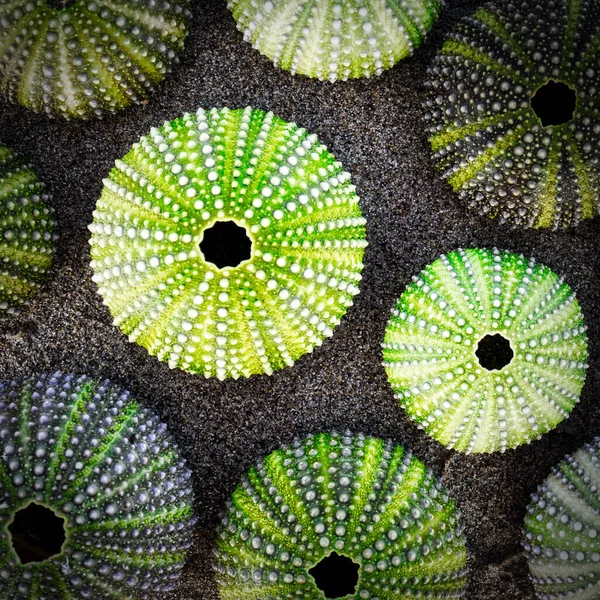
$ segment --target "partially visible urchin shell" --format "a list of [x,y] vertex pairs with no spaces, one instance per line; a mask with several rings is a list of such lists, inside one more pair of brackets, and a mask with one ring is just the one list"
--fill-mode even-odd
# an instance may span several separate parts
[[[193,492],[190,485],[190,473],[166,429],[157,416],[140,406],[125,392],[105,381],[96,381],[83,376],[57,374],[0,383],[0,575],[0,598],[60,600],[83,598],[103,600],[148,598],[173,588],[182,568],[192,540],[193,514]],[[66,540],[60,553],[43,561],[22,564],[14,550],[7,527],[16,513],[31,502],[47,507],[65,520]]]
[[[600,56],[597,51],[600,40],[600,3],[594,0],[497,0],[476,11],[474,16],[463,20],[449,37],[430,68],[426,107],[429,134],[436,161],[449,183],[475,210],[515,226],[565,228],[598,214],[600,187],[600,122],[597,90],[600,85]],[[550,80],[562,82],[577,92],[577,102],[572,120],[562,124],[544,127],[531,105],[531,98]]]
[[131,104],[143,102],[169,71],[183,45],[187,30],[185,21],[188,1],[158,2],[143,0],[76,0],[64,8],[52,8],[60,5],[59,0],[12,1],[0,2],[0,90],[10,101],[52,116],[87,118],[127,107]]
[[[144,136],[122,160],[117,161],[106,183],[90,226],[92,265],[99,290],[116,323],[130,338],[173,367],[220,378],[269,373],[288,365],[323,342],[352,304],[358,288],[366,239],[363,219],[351,177],[315,135],[260,110],[199,110],[196,115],[186,114]],[[245,229],[253,244],[250,258],[235,266],[220,268],[205,259],[199,246],[205,232],[218,221],[232,221]]]
[[565,598],[572,600],[597,600],[600,595],[600,437],[596,437],[591,444],[586,444],[573,455],[565,458],[532,496],[532,502],[527,509],[523,542],[537,596],[542,600],[559,600]]
[[5,311],[12,313],[40,288],[53,257],[55,234],[55,223],[49,206],[44,184],[39,181],[33,169],[11,150],[0,145],[0,314]]
[[228,0],[228,4],[245,39],[282,69],[320,79],[332,81],[363,77],[379,74],[413,52],[421,43],[437,19],[442,5],[441,0],[378,0],[374,2],[363,0],[271,0],[265,2],[252,0]]
[[[412,419],[432,437],[446,446],[465,452],[491,452],[513,448],[538,438],[568,416],[579,398],[587,370],[587,335],[580,307],[570,287],[550,269],[522,256],[499,250],[469,249],[450,252],[427,266],[399,298],[387,326],[383,346],[384,365],[397,399]],[[499,335],[510,342],[513,359],[501,369],[488,370],[481,365],[477,354],[479,342],[487,336]]]
[[404,448],[393,442],[347,432],[312,435],[275,451],[252,468],[233,494],[218,534],[215,569],[221,600],[243,600],[253,598],[269,598],[273,600],[313,600],[324,597],[309,571],[333,551],[360,565],[355,593],[346,600],[425,598],[436,600],[462,597],[466,581],[466,546],[454,501],[425,465]]

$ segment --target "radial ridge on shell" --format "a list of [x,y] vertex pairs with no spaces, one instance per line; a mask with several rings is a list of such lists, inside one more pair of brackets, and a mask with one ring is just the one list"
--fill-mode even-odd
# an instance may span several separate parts
[[238,29],[244,33],[244,39],[282,69],[322,80],[334,81],[371,76],[391,67],[414,51],[421,44],[438,17],[442,4],[440,0],[327,0],[228,0],[228,4],[237,22]]
[[568,416],[577,402],[586,377],[587,343],[586,328],[578,301],[568,284],[549,268],[523,256],[500,250],[462,249],[444,255],[426,267],[403,292],[396,304],[387,326],[383,344],[383,363],[391,385],[400,404],[419,427],[445,446],[469,453],[504,451],[539,438]]
[[313,574],[316,565],[326,565],[333,552],[352,562],[359,568],[354,591],[343,596],[344,600],[374,600],[385,597],[390,600],[420,597],[436,600],[462,597],[466,581],[466,544],[455,503],[433,474],[408,450],[393,442],[357,434],[336,432],[311,435],[280,448],[253,466],[233,493],[218,533],[215,568],[221,600],[243,600],[257,598],[276,600],[314,600],[326,597]]
[[426,106],[426,122],[434,157],[444,177],[472,209],[513,226],[560,229],[575,225],[598,214],[600,182],[600,109],[597,90],[600,83],[600,4],[595,0],[495,0],[462,21],[449,36],[429,69]]

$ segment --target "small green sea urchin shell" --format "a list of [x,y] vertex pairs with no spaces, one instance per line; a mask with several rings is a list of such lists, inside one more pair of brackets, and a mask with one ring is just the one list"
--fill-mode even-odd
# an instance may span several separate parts
[[[415,597],[437,600],[462,597],[465,584],[466,547],[454,502],[429,470],[407,450],[394,442],[347,433],[313,435],[273,452],[252,468],[234,493],[219,531],[216,559],[217,582],[222,600],[242,600],[260,598],[275,600],[315,600],[340,596],[333,593],[324,594],[324,586],[319,585],[315,568],[327,569],[333,553],[359,568],[354,590],[342,592],[344,600],[402,600]],[[336,581],[336,587],[344,587],[345,581]]]
[[388,324],[383,345],[384,366],[396,396],[411,418],[431,436],[446,446],[467,452],[505,451],[538,438],[567,417],[579,399],[587,368],[587,336],[580,307],[570,287],[548,268],[522,256],[498,250],[469,249],[451,252],[427,266],[399,298]]
[[541,600],[559,600],[565,598],[572,600],[595,600],[600,597],[600,542],[598,535],[600,528],[600,437],[596,437],[591,444],[587,444],[572,456],[567,456],[553,471],[532,497],[532,504],[528,507],[525,522],[525,537],[523,542],[537,596]]
[[0,145],[0,313],[5,312],[12,313],[40,288],[53,257],[55,233],[55,223],[48,205],[48,197],[44,191],[45,187],[38,179],[32,168],[10,149]]
[[[184,563],[194,521],[189,471],[162,423],[149,411],[140,407],[128,394],[105,381],[95,381],[86,377],[58,374],[0,383],[0,598],[4,600],[129,599],[149,598],[153,594],[171,589]],[[54,513],[52,517],[64,519],[65,540],[59,552],[43,560],[22,560],[21,552],[33,552],[28,536],[20,551],[12,532],[12,525],[32,503]]]
[[497,0],[476,11],[475,16],[464,19],[448,38],[429,71],[427,110],[428,129],[435,159],[448,182],[475,210],[515,226],[565,228],[598,214],[600,186],[600,122],[597,90],[600,84],[600,4],[595,0]]
[[[171,366],[222,379],[271,372],[290,364],[329,337],[358,292],[365,242],[364,223],[350,176],[313,134],[260,110],[199,110],[196,115],[187,114],[150,132],[112,170],[94,214],[91,240],[94,278],[116,324],[134,341]],[[234,262],[221,261],[220,250],[241,251]],[[227,232],[213,245],[221,227]]]
[[440,0],[335,0],[228,0],[228,4],[245,39],[282,69],[320,79],[332,81],[363,77],[379,74],[413,52],[421,43],[437,19],[441,8]]
[[144,101],[177,59],[176,53],[183,47],[186,30],[185,20],[187,0],[160,2],[153,0],[7,0],[0,3],[0,90],[9,100],[36,111],[55,116],[86,118],[117,110]]

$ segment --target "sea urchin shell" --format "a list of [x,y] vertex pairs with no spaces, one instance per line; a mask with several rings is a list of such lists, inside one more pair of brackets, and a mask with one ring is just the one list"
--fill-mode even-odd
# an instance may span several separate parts
[[532,497],[533,502],[528,508],[525,523],[525,537],[523,542],[537,596],[542,600],[559,600],[565,598],[572,600],[594,600],[600,597],[600,541],[598,537],[600,530],[600,437],[596,437],[591,444],[587,444],[572,456],[568,456],[560,463]]
[[[155,415],[142,408],[125,393],[106,381],[98,382],[83,376],[57,374],[0,384],[0,599],[63,600],[74,598],[112,599],[147,598],[153,593],[171,589],[183,566],[194,520],[190,474],[166,430]],[[64,542],[55,553],[42,560],[23,557],[35,551],[30,541],[37,533],[26,529],[26,539],[19,545],[15,525],[33,505],[37,511],[45,510],[51,519],[63,519]]]
[[[341,592],[345,600],[362,600],[384,598],[391,600],[420,597],[438,600],[461,597],[465,583],[466,547],[454,502],[429,470],[407,450],[394,442],[348,433],[318,434],[295,442],[272,453],[252,468],[233,494],[219,532],[216,559],[217,580],[222,600],[243,600],[253,598],[269,598],[273,600],[310,600],[339,597],[336,593],[324,594],[315,570],[327,570],[334,554],[359,568],[352,589]],[[348,582],[334,582],[338,588]]]
[[473,17],[465,19],[449,37],[430,69],[427,106],[430,139],[439,167],[453,188],[479,212],[517,226],[563,228],[597,215],[600,190],[600,126],[598,94],[600,83],[600,3],[594,0],[498,0],[477,11]]
[[0,90],[11,100],[35,111],[68,118],[98,116],[144,101],[157,83],[161,81],[177,58],[176,53],[182,48],[186,32],[185,20],[187,0],[176,2],[159,2],[144,0],[44,0],[16,1],[0,2]]
[[282,69],[320,79],[332,81],[371,76],[382,72],[410,54],[420,45],[437,18],[441,8],[441,0],[381,0],[374,2],[362,0],[270,0],[265,2],[252,0],[229,0],[228,4],[245,39]]
[[199,110],[196,115],[188,114],[162,126],[140,140],[110,174],[90,225],[94,279],[117,324],[133,340],[173,367],[220,378],[269,373],[295,361],[330,336],[358,292],[365,241],[364,223],[350,176],[313,134],[260,110]]
[[400,297],[389,320],[383,345],[384,365],[396,396],[411,418],[431,436],[446,446],[467,452],[492,452],[512,448],[540,437],[568,416],[579,398],[587,368],[587,336],[578,302],[569,286],[548,268],[516,254],[495,250],[470,249],[451,252],[427,266]]

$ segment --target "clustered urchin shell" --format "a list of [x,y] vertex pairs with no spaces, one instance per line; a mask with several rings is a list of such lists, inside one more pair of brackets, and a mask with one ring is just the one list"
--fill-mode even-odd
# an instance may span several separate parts
[[[199,110],[155,129],[118,162],[107,180],[90,226],[94,279],[118,326],[133,340],[171,366],[220,378],[269,373],[290,364],[329,337],[358,292],[365,242],[364,222],[349,175],[316,137],[292,124],[258,110]],[[199,245],[216,222],[234,222],[253,242],[249,258],[234,266],[219,267],[206,259]]]
[[185,17],[188,0],[173,2],[158,2],[146,0],[78,0],[70,1],[31,0],[0,2],[0,89],[8,99],[36,111],[68,118],[98,116],[144,101],[157,83],[161,81],[177,58],[176,54],[183,46],[186,30]]
[[560,463],[532,497],[533,502],[528,508],[525,523],[525,538],[523,542],[537,596],[542,600],[556,600],[567,598],[574,600],[595,600],[600,597],[600,540],[598,536],[600,529],[600,437],[596,437],[591,444],[587,444],[572,456],[568,456]]
[[[599,154],[600,142],[600,123],[597,91],[600,81],[598,55],[600,4],[593,0],[496,0],[463,21],[448,39],[430,69],[427,104],[430,141],[440,168],[454,189],[479,212],[518,226],[564,228],[597,215],[600,180]],[[549,82],[566,84],[576,95],[576,105],[572,118],[560,124],[544,127],[532,104],[532,97]],[[556,97],[547,101],[556,105]]]
[[[467,452],[492,452],[512,448],[538,438],[567,417],[579,399],[587,368],[587,335],[579,305],[569,286],[548,268],[522,256],[498,250],[469,249],[451,252],[426,267],[400,297],[389,320],[383,345],[384,365],[396,396],[411,418],[431,436],[446,446]],[[481,355],[498,340],[510,350],[506,360],[483,366]]]
[[333,552],[351,559],[360,566],[355,594],[343,598],[361,600],[383,598],[394,600],[416,597],[440,599],[461,597],[465,583],[466,547],[454,502],[429,470],[407,450],[392,442],[347,432],[343,435],[323,433],[299,440],[272,453],[252,468],[234,493],[219,531],[216,559],[217,582],[222,600],[239,600],[250,598],[313,600],[324,597],[309,570]]
[[48,197],[44,192],[45,186],[38,179],[32,168],[10,149],[0,145],[0,314],[5,311],[12,313],[21,305],[41,286],[45,273],[52,263],[55,234],[55,223],[48,205]]
[[282,69],[320,79],[332,81],[363,77],[379,74],[413,52],[421,43],[437,19],[441,6],[441,0],[382,0],[375,2],[364,0],[270,0],[265,2],[252,0],[228,0],[228,4],[245,39]]
[[[194,523],[190,474],[166,430],[157,417],[131,399],[128,394],[105,381],[94,381],[85,376],[56,374],[0,384],[0,598],[63,600],[70,598],[114,599],[147,598],[153,593],[171,589],[183,566]],[[22,563],[14,549],[8,526],[16,513],[31,502],[47,507],[65,520],[66,539],[61,552],[43,561]]]

